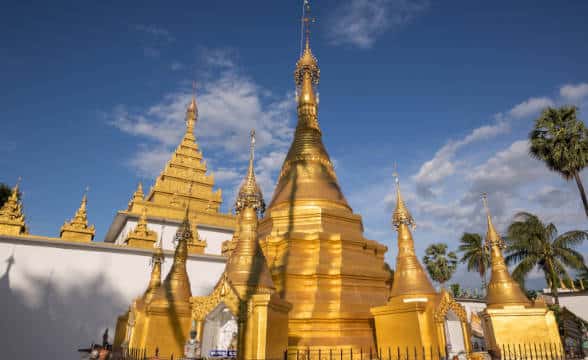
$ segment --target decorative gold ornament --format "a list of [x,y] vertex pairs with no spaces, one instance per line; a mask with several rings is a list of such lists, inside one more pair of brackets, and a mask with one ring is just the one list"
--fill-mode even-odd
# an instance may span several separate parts
[[84,193],[79,209],[76,212],[74,216],[69,222],[65,222],[60,231],[60,238],[64,240],[76,242],[89,242],[93,240],[95,235],[95,229],[94,225],[88,225],[87,214],[87,194]]
[[157,238],[156,232],[148,229],[147,216],[147,207],[143,207],[137,224],[133,231],[128,234],[125,243],[129,246],[138,248],[149,249],[153,248],[156,242]]
[[27,234],[27,230],[21,202],[18,197],[19,189],[19,181],[13,188],[9,197],[0,209],[0,234],[5,235],[22,235]]

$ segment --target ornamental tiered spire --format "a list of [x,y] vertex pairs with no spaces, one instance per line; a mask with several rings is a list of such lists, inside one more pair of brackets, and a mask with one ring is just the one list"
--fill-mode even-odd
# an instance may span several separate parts
[[19,181],[13,188],[9,197],[0,209],[0,234],[5,235],[22,235],[27,233],[25,221],[25,217],[22,210],[22,203],[19,198]]
[[153,297],[157,291],[161,286],[161,269],[164,258],[162,246],[161,241],[154,247],[152,256],[151,263],[152,268],[148,287],[145,292],[143,298],[146,302],[150,302]]
[[491,216],[487,201],[487,194],[483,194],[482,198],[487,217],[487,226],[486,245],[490,251],[491,259],[491,278],[487,290],[487,295],[486,299],[488,307],[502,307],[512,305],[530,305],[531,303],[523,293],[519,286],[511,277],[502,254],[502,250],[505,246],[503,241],[496,230],[492,222]]
[[232,241],[236,241],[235,248],[231,253],[224,272],[242,299],[245,295],[254,293],[256,289],[264,289],[275,290],[268,266],[257,239],[258,235],[258,214],[262,214],[265,206],[262,193],[255,179],[254,162],[255,131],[251,130],[250,156],[248,170],[236,200],[235,209],[238,215],[237,222],[237,231]]
[[261,190],[256,181],[254,169],[254,163],[255,135],[255,131],[253,128],[250,133],[250,151],[249,162],[246,176],[239,190],[235,204],[235,211],[238,215],[245,207],[251,207],[261,215],[263,215],[265,208],[265,204]]
[[173,302],[188,303],[191,296],[191,289],[189,277],[187,276],[186,264],[188,252],[188,243],[193,241],[193,236],[189,219],[189,209],[186,207],[184,218],[175,236],[176,243],[176,247],[172,266],[164,281],[162,286],[157,290],[153,298],[154,301],[165,302],[169,303]]
[[88,242],[93,240],[95,233],[94,225],[88,225],[87,212],[87,194],[85,191],[80,206],[74,216],[69,222],[65,222],[60,231],[60,237],[65,240],[74,241]]
[[154,247],[157,238],[157,234],[153,231],[148,229],[147,212],[147,207],[144,206],[141,211],[141,214],[135,227],[127,236],[125,241],[127,245],[134,247],[146,249],[150,249]]
[[405,204],[401,194],[398,176],[395,172],[395,178],[397,198],[397,204],[391,221],[398,232],[398,250],[394,280],[391,292],[391,298],[399,296],[430,295],[437,294],[426,274],[415,253],[414,246],[414,242],[410,228],[414,229],[416,224],[413,218]]
[[322,135],[318,121],[318,100],[315,87],[319,84],[320,72],[317,61],[311,50],[310,41],[310,23],[314,21],[310,16],[310,7],[308,2],[305,2],[305,16],[303,20],[305,31],[305,46],[301,56],[296,64],[294,75],[298,104],[297,108],[298,120],[292,145],[285,159],[273,197],[269,208],[286,207],[291,203],[310,202],[315,203],[320,202],[325,206],[351,210],[339,186],[333,165],[325,148],[322,141]]

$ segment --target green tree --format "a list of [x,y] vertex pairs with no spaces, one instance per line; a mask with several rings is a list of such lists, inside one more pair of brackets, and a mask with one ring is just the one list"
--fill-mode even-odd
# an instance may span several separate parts
[[467,270],[477,272],[480,276],[482,280],[482,288],[486,288],[486,273],[490,266],[490,254],[486,247],[480,234],[470,233],[464,233],[460,240],[460,244],[458,251],[462,253],[462,256],[459,262],[467,264]]
[[7,185],[3,183],[0,183],[0,207],[7,201],[12,192],[12,189]]
[[574,179],[578,187],[585,211],[588,217],[588,202],[580,176],[580,171],[588,165],[588,131],[583,122],[576,117],[577,108],[573,106],[563,106],[559,108],[547,107],[536,121],[534,129],[529,133],[530,143],[530,155],[543,161],[550,170],[557,172],[567,181]]
[[452,276],[456,270],[457,266],[457,255],[453,252],[447,252],[447,245],[443,243],[438,243],[436,244],[432,244],[427,247],[425,251],[425,255],[423,258],[423,262],[429,274],[433,280],[439,283],[442,287]]
[[579,230],[569,231],[560,235],[554,223],[544,224],[536,215],[526,212],[522,212],[515,215],[514,220],[508,228],[506,240],[507,241],[506,260],[507,264],[517,264],[512,274],[513,278],[523,285],[525,276],[534,269],[538,268],[543,271],[547,285],[549,286],[554,297],[555,303],[559,305],[558,288],[560,279],[570,279],[567,268],[582,270],[585,266],[583,256],[573,248],[581,244],[588,236],[588,232]]
[[453,297],[456,298],[462,295],[461,287],[459,283],[452,283],[454,284],[450,284],[449,287],[451,291]]

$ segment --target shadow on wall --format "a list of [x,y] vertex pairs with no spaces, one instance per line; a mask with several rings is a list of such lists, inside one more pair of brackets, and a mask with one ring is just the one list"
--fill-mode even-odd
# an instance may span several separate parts
[[49,359],[80,359],[77,348],[88,347],[92,341],[100,344],[105,327],[110,329],[110,334],[115,334],[112,330],[116,316],[128,306],[121,297],[105,279],[101,273],[90,279],[83,286],[75,286],[65,289],[56,284],[50,272],[45,278],[26,274],[27,280],[36,287],[40,295],[40,303],[32,308],[25,300],[25,295],[16,289],[12,289],[10,283],[10,275],[18,266],[18,259],[11,255],[0,263],[0,268],[5,264],[5,271],[0,277],[0,347],[4,359],[35,360],[40,358]]

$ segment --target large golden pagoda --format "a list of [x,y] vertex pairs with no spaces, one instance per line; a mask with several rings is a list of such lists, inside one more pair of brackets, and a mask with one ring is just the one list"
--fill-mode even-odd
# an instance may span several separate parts
[[10,196],[0,209],[0,234],[5,235],[23,235],[27,233],[27,230],[25,222],[25,217],[22,210],[22,204],[18,196],[19,190],[19,184],[17,183],[12,190]]
[[319,82],[319,68],[316,59],[311,50],[308,30],[304,50],[297,63],[294,75],[297,91],[297,105],[298,120],[292,144],[281,169],[277,186],[265,217],[260,221],[259,238],[271,271],[274,284],[284,299],[294,305],[289,315],[289,348],[315,349],[345,347],[345,350],[374,347],[374,331],[369,308],[385,303],[388,296],[388,287],[386,283],[389,277],[384,265],[385,246],[364,237],[361,217],[353,212],[340,189],[333,165],[322,141],[322,134],[318,121],[318,101],[315,90]]
[[261,191],[256,182],[253,163],[254,135],[252,130],[250,156],[247,174],[237,196],[235,207],[238,219],[238,230],[235,234],[235,247],[231,253],[224,271],[219,281],[209,296],[193,297],[193,317],[197,321],[200,336],[202,336],[207,316],[219,306],[226,306],[238,320],[238,359],[280,359],[288,344],[288,315],[291,305],[280,298],[273,283],[266,260],[257,240],[258,234],[258,214],[263,214],[265,206]]
[[398,233],[398,251],[393,285],[388,303],[371,309],[374,318],[378,347],[385,350],[392,349],[435,349],[436,353],[446,355],[446,346],[448,342],[444,328],[445,319],[448,311],[452,311],[459,319],[466,353],[471,352],[470,330],[465,309],[455,301],[447,291],[443,290],[438,294],[426,274],[415,253],[414,242],[411,229],[416,227],[416,223],[405,204],[401,192],[397,176],[396,187],[397,203],[392,218],[392,223]]
[[[486,238],[486,246],[490,249],[491,261],[491,278],[487,288],[487,307],[482,313],[485,337],[487,348],[499,354],[502,347],[515,346],[522,344],[547,344],[554,345],[555,351],[559,352],[561,348],[561,341],[556,320],[552,311],[548,309],[545,303],[541,300],[531,301],[525,296],[520,287],[511,277],[502,254],[504,243],[493,225],[489,209],[487,205],[487,199],[485,195],[483,199],[487,214],[487,222],[488,226]],[[544,347],[539,348],[540,353],[548,350]]]
[[129,348],[144,349],[150,354],[154,353],[157,347],[162,354],[181,354],[191,325],[191,292],[190,283],[186,269],[186,263],[188,252],[188,244],[193,241],[192,227],[189,220],[189,211],[186,207],[183,221],[177,232],[176,237],[177,243],[171,268],[162,284],[158,286],[161,270],[161,249],[159,245],[154,251],[153,268],[148,288],[144,295],[133,302],[128,312],[118,318],[115,341],[115,347],[124,345]]

